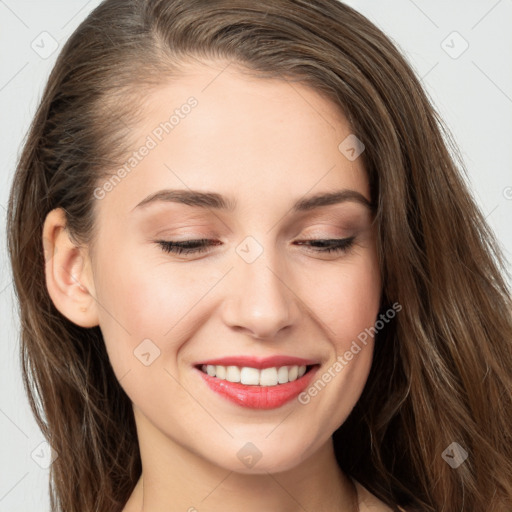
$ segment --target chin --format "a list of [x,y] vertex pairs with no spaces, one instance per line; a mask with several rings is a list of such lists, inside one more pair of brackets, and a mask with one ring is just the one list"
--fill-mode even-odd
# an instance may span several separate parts
[[[230,446],[220,451],[216,459],[214,454],[210,453],[208,458],[215,464],[228,470],[241,474],[256,475],[261,474],[285,472],[291,470],[299,465],[310,456],[310,450],[304,451],[304,444],[296,442],[292,444],[285,444],[276,439],[276,442],[263,441],[245,442],[241,443],[237,440]],[[235,445],[235,456],[226,458],[226,453],[233,450],[233,444]]]

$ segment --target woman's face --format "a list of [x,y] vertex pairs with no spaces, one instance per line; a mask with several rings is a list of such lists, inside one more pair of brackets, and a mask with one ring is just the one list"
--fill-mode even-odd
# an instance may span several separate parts
[[[91,256],[91,293],[96,297],[97,317],[114,371],[134,405],[138,433],[164,453],[168,447],[183,449],[226,469],[241,472],[270,472],[290,469],[320,449],[349,414],[361,394],[370,369],[373,347],[371,338],[349,357],[344,356],[365,329],[374,325],[379,309],[381,287],[367,178],[352,135],[345,117],[329,102],[310,88],[293,83],[244,77],[232,67],[195,65],[183,76],[148,96],[142,121],[132,132],[135,141],[128,165],[108,182],[100,181],[96,190],[97,236]],[[173,253],[165,243],[207,239],[205,251]],[[338,250],[324,250],[337,244],[310,241],[339,239]],[[335,201],[322,201],[322,195],[341,193]]]

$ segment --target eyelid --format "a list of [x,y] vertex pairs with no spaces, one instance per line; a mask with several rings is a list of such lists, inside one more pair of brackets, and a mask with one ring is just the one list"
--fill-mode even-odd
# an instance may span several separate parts
[[[204,239],[173,240],[171,241],[159,240],[155,241],[161,248],[165,252],[176,255],[183,254],[209,254],[211,247],[222,244],[223,243],[216,240]],[[319,254],[340,254],[349,251],[352,247],[356,238],[355,236],[341,238],[313,238],[297,240],[294,242],[301,246],[310,243],[307,247],[309,251]],[[316,243],[318,248],[313,245]]]

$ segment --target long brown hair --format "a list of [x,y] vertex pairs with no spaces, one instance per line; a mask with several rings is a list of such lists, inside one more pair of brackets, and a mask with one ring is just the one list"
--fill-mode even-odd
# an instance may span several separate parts
[[[511,294],[504,279],[505,265],[493,236],[470,195],[451,140],[412,70],[387,37],[361,14],[335,0],[106,0],[86,18],[66,43],[51,74],[19,160],[11,192],[8,216],[8,241],[21,317],[21,351],[24,385],[39,426],[58,457],[51,466],[50,491],[52,511],[121,511],[141,473],[141,462],[131,403],[112,371],[99,327],[84,329],[65,319],[53,305],[45,285],[42,228],[47,212],[58,207],[65,209],[69,230],[81,244],[93,239],[95,223],[93,190],[101,178],[120,161],[129,144],[130,124],[148,89],[179,75],[180,65],[190,59],[225,59],[257,76],[302,82],[324,95],[343,110],[355,135],[366,145],[363,157],[375,205],[383,288],[383,305],[399,302],[403,310],[377,335],[373,365],[363,394],[346,422],[333,434],[339,465],[386,503],[436,512],[512,510],[512,343]],[[442,452],[455,441],[470,455],[456,470],[443,460]]]

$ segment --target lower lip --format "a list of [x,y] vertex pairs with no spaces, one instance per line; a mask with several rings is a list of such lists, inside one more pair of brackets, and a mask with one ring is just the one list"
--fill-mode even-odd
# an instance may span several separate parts
[[291,382],[270,386],[245,385],[238,383],[231,382],[213,377],[196,368],[210,389],[234,403],[241,406],[253,409],[272,409],[277,408],[294,399],[303,391],[307,388],[318,368],[317,364],[301,377]]

